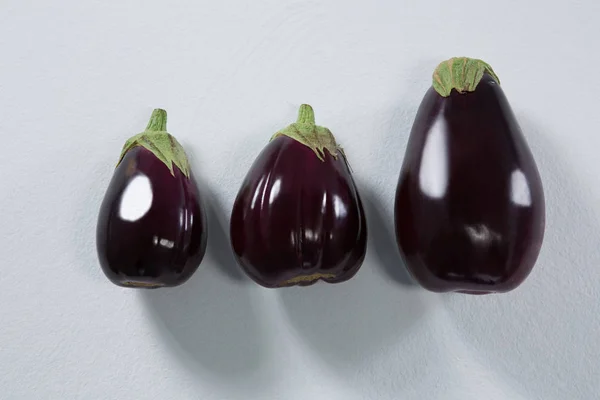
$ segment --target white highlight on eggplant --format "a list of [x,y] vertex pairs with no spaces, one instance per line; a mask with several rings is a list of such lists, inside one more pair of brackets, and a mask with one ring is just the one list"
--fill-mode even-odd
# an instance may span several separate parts
[[187,208],[186,209],[185,207],[180,209],[179,214],[179,218],[180,226],[183,230],[187,231],[188,229],[192,224],[193,214],[189,212]]
[[261,190],[260,205],[261,208],[264,207],[266,201],[267,195],[267,193],[270,193],[270,184],[272,172],[271,170],[264,179],[265,180],[261,180],[262,184]]
[[153,199],[152,185],[148,177],[140,174],[133,178],[125,189],[121,198],[119,213],[120,218],[126,221],[134,222],[142,218],[151,208]]
[[274,201],[278,195],[280,191],[281,183],[281,179],[277,179],[274,183],[271,189],[269,197],[269,205],[273,204]]
[[306,241],[308,241],[313,242],[318,240],[319,236],[318,232],[310,229],[305,229],[304,232],[304,237]]
[[174,246],[174,241],[173,241],[166,239],[162,238],[164,239],[160,239],[159,244],[160,245],[169,249],[172,249]]
[[153,239],[153,243],[155,246],[159,245],[166,248],[171,249],[174,247],[175,242],[164,238],[160,238],[160,239],[156,236],[154,236]]
[[480,224],[474,225],[466,225],[465,230],[468,236],[470,237],[472,241],[481,245],[488,245],[495,241],[500,240],[501,236],[497,233],[489,229],[486,225]]
[[339,196],[333,196],[334,211],[336,218],[342,218],[346,216],[347,214],[347,210],[342,200]]
[[529,185],[526,178],[524,174],[520,169],[517,169],[512,172],[511,176],[510,189],[510,194],[511,200],[514,204],[522,206],[527,207],[531,206],[531,195]]
[[448,159],[447,136],[444,122],[439,118],[432,127],[424,146],[419,174],[419,184],[423,193],[432,198],[441,198],[445,195],[448,185]]
[[252,197],[250,208],[253,209],[257,206],[256,205],[258,198],[260,192],[261,194],[262,188],[263,190],[262,186],[264,182],[265,177],[261,177],[261,178],[254,192],[253,199]]

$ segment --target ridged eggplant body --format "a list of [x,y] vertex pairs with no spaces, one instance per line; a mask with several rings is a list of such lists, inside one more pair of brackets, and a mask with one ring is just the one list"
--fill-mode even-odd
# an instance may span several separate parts
[[231,219],[231,242],[238,261],[244,271],[256,282],[268,288],[298,285],[305,286],[321,280],[331,283],[343,282],[354,276],[362,264],[366,250],[366,222],[362,203],[343,152],[334,145],[316,150],[285,134],[274,137],[254,162],[242,184],[234,204]]

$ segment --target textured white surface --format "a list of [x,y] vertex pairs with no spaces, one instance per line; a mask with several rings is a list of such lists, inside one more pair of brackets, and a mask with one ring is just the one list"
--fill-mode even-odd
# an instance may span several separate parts
[[[600,195],[598,154],[600,117],[597,40],[600,34],[600,2],[593,0],[565,1],[280,1],[61,1],[4,0],[0,4],[0,209],[2,213],[0,228],[0,399],[216,399],[355,400],[359,399],[448,400],[592,400],[600,393]],[[547,232],[537,267],[523,286],[508,295],[481,297],[432,294],[406,284],[392,236],[392,206],[397,177],[412,121],[438,60],[462,55],[482,58],[493,65],[530,144],[544,180],[547,203]],[[273,291],[254,286],[234,265],[227,239],[229,212],[242,177],[271,134],[294,120],[299,103],[313,104],[318,122],[330,128],[345,147],[367,207],[370,230],[368,257],[357,278],[340,285]],[[169,110],[169,127],[190,153],[194,171],[209,190],[211,224],[207,257],[194,277],[180,289],[143,292],[112,287],[101,273],[95,254],[95,224],[99,206],[124,140],[143,129],[154,106]]]

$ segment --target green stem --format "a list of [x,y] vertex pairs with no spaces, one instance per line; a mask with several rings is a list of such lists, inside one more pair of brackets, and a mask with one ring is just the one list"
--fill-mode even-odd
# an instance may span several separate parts
[[484,74],[487,73],[500,85],[500,82],[490,65],[481,60],[464,57],[454,57],[439,64],[433,74],[433,87],[441,96],[446,97],[454,90],[461,94],[472,92],[476,89]]
[[302,104],[299,109],[298,117],[297,122],[299,124],[307,124],[314,125],[315,123],[315,119],[314,112],[311,106],[307,104]]
[[152,113],[149,121],[145,131],[166,131],[167,116],[167,112],[162,109],[154,109]]

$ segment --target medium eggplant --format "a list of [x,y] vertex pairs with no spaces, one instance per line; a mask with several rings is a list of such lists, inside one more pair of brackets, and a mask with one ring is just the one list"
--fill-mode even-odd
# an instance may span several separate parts
[[233,207],[230,226],[232,246],[238,262],[246,273],[257,283],[268,288],[311,285],[320,279],[331,284],[346,281],[356,274],[364,259],[366,250],[367,229],[363,206],[344,154],[329,129],[315,125],[313,109],[308,105],[301,105],[297,122],[276,133],[255,161],[244,180]]
[[184,150],[175,138],[166,132],[166,111],[155,109],[145,131],[129,139],[124,146],[113,176],[101,206],[97,227],[97,249],[101,267],[108,278],[117,285],[126,287],[151,288],[176,286],[185,282],[197,269],[204,255],[207,243],[206,214]]
[[534,159],[492,68],[480,59],[453,58],[441,63],[433,73],[433,84],[422,101],[412,128],[396,192],[395,215],[397,242],[409,271],[424,288],[436,292],[454,291],[471,294],[481,294],[510,291],[522,283],[530,273],[538,256],[543,240],[545,220],[545,205],[542,184]]

